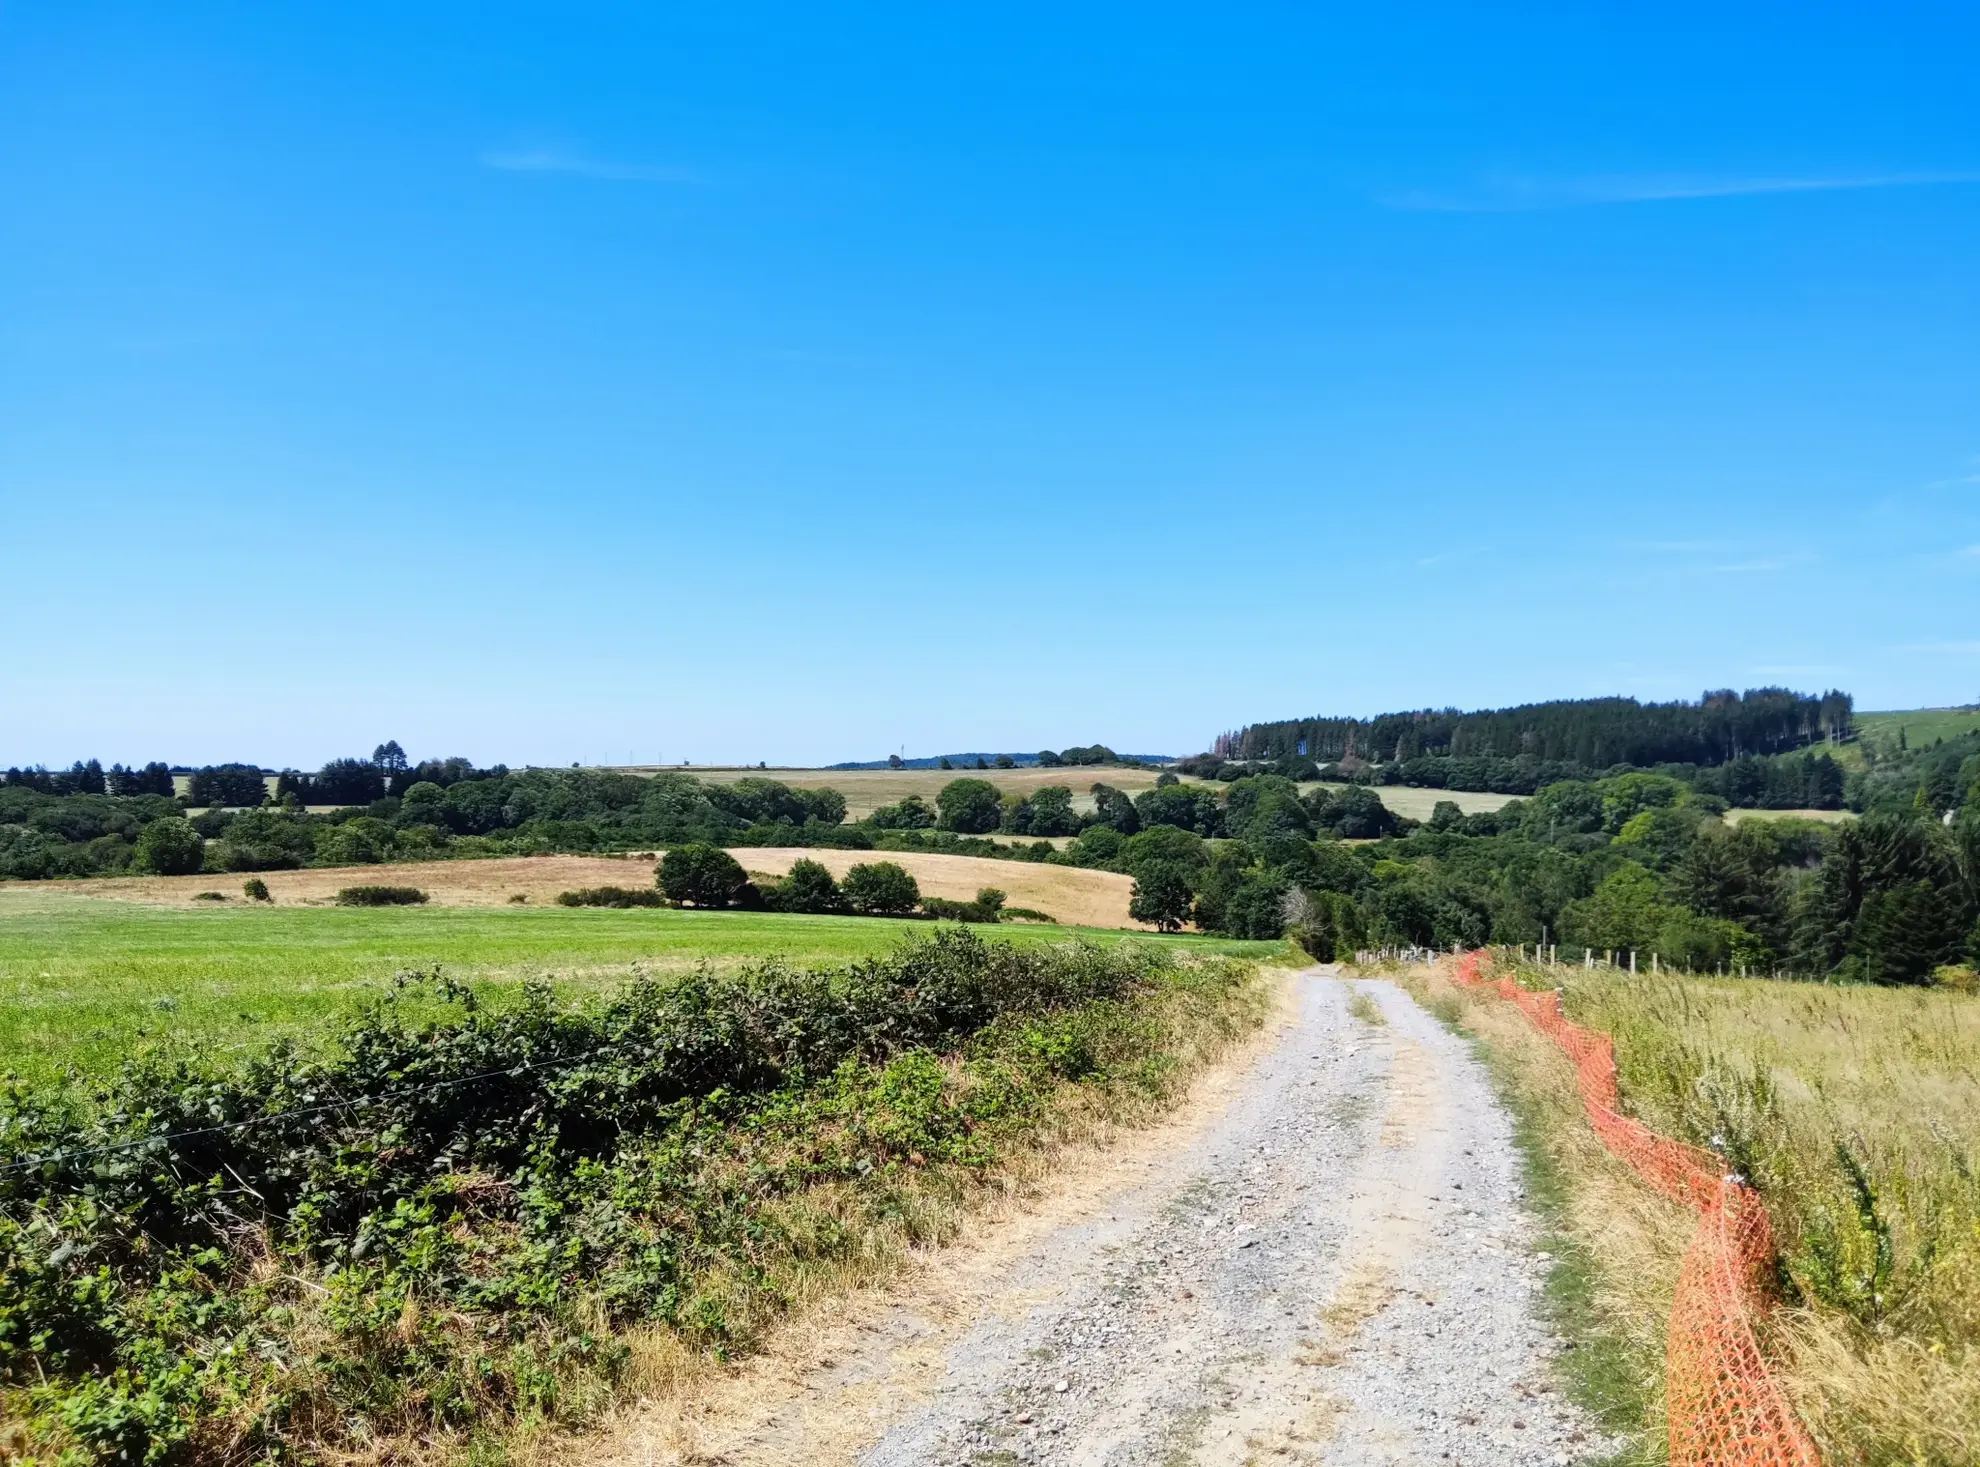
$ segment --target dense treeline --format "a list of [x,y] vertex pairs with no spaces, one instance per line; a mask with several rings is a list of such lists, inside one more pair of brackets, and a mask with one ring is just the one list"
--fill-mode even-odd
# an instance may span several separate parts
[[1169,771],[1137,796],[1096,781],[1079,802],[1070,784],[1015,795],[967,774],[946,783],[932,804],[914,795],[852,823],[837,791],[796,789],[765,776],[712,785],[675,771],[649,778],[586,770],[478,770],[461,760],[386,768],[380,759],[336,761],[309,785],[388,790],[364,805],[311,813],[292,787],[277,804],[200,810],[161,795],[52,794],[24,780],[0,786],[0,875],[31,878],[111,871],[252,871],[443,857],[695,847],[713,882],[704,903],[799,910],[912,910],[917,901],[879,861],[849,890],[815,869],[759,891],[722,848],[769,845],[954,853],[1119,870],[1135,878],[1134,916],[1153,925],[1273,939],[1289,930],[1320,953],[1372,945],[1551,941],[1567,947],[1654,953],[1665,963],[1912,982],[1980,955],[1980,733],[1925,749],[1870,752],[1844,790],[1864,819],[1838,828],[1801,820],[1726,822],[1729,800],[1794,808],[1832,801],[1841,771],[1825,752],[1552,781],[1497,812],[1466,815],[1447,801],[1422,825],[1395,815],[1370,785],[1316,786],[1219,760],[1215,782],[1185,782]]
[[1745,691],[1709,691],[1696,702],[1644,703],[1628,698],[1564,700],[1490,711],[1428,710],[1380,715],[1372,719],[1316,718],[1253,725],[1218,737],[1211,752],[1225,759],[1398,762],[1433,755],[1562,761],[1596,771],[1620,764],[1642,767],[1671,763],[1716,766],[1744,756],[1784,753],[1821,740],[1842,741],[1851,736],[1853,701],[1847,693],[1830,691],[1817,698],[1776,687]]

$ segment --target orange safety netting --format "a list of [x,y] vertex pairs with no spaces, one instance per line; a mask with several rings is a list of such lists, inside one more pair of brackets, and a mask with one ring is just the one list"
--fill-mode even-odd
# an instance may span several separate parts
[[1760,1346],[1757,1324],[1768,1305],[1767,1280],[1774,1256],[1769,1218],[1756,1192],[1738,1179],[1725,1175],[1714,1153],[1663,1136],[1622,1112],[1611,1038],[1566,1019],[1557,993],[1526,992],[1510,978],[1488,979],[1479,973],[1479,953],[1459,957],[1454,978],[1464,988],[1488,988],[1516,1004],[1537,1029],[1550,1036],[1576,1063],[1581,1096],[1590,1124],[1609,1150],[1664,1196],[1699,1213],[1700,1223],[1682,1261],[1667,1333],[1667,1384],[1670,1462],[1676,1467],[1819,1467],[1821,1458],[1770,1372]]

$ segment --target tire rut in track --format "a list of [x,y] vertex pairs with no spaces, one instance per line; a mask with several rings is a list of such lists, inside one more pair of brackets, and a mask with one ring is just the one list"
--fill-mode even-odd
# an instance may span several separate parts
[[[1475,1059],[1399,989],[1315,969],[1296,976],[1280,1027],[1211,1079],[1173,1122],[1124,1139],[1048,1187],[1036,1206],[924,1260],[902,1285],[851,1304],[778,1360],[752,1366],[699,1416],[626,1438],[625,1460],[906,1467],[1060,1462],[1071,1467],[1233,1467],[1245,1463],[1566,1463],[1614,1450],[1553,1390],[1549,1358],[1557,1346],[1534,1308],[1545,1261],[1532,1253],[1534,1225],[1522,1206],[1511,1129]],[[1347,1001],[1357,988],[1377,1004],[1383,1023],[1354,1016]]]

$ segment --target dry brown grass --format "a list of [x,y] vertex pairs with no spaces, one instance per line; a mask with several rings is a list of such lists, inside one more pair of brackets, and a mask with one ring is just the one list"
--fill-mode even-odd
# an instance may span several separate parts
[[[653,883],[654,853],[637,853],[631,857],[560,855],[260,872],[276,905],[290,906],[330,905],[342,887],[381,881],[417,887],[428,894],[432,905],[447,907],[501,907],[520,894],[532,905],[551,904],[561,891],[608,885],[647,887]],[[780,878],[799,857],[819,860],[841,878],[855,864],[884,860],[897,862],[914,875],[924,894],[968,902],[982,886],[1005,890],[1011,905],[1046,912],[1064,924],[1144,930],[1126,914],[1133,881],[1126,875],[1080,868],[944,854],[745,847],[731,851],[746,870]],[[218,890],[239,903],[243,876],[227,872],[178,877],[124,877],[62,883],[62,893],[181,908],[205,907],[196,894]]]
[[[351,885],[384,882],[417,887],[427,893],[433,905],[459,907],[502,906],[518,893],[527,896],[530,904],[553,903],[557,893],[576,888],[609,885],[644,887],[652,885],[655,855],[636,858],[561,855],[307,869],[259,873],[277,905],[331,905],[338,890]],[[195,894],[216,890],[239,902],[245,875],[233,873],[207,873],[193,876],[133,876],[61,883],[60,892],[171,907],[201,906]]]
[[1980,997],[1938,991],[1568,971],[1564,974],[1571,1013],[1615,1036],[1624,1092],[1636,1113],[1666,1132],[1700,1144],[1718,1140],[1766,1199],[1785,1266],[1801,1301],[1782,1317],[1788,1390],[1831,1462],[1951,1467],[1980,1463]]
[[[1374,791],[1386,807],[1398,815],[1420,820],[1428,820],[1438,802],[1447,800],[1457,804],[1462,812],[1469,814],[1500,809],[1516,797],[1497,793],[1423,789],[1400,786],[1376,786]],[[1309,795],[1317,791],[1346,789],[1347,785],[1325,782],[1301,784],[1301,793]]]
[[913,874],[923,894],[968,902],[981,887],[996,887],[1007,893],[1008,905],[1046,912],[1064,924],[1145,930],[1127,915],[1133,879],[1118,873],[1063,866],[931,853],[852,851],[805,848],[737,848],[732,853],[748,870],[781,877],[798,858],[820,861],[839,879],[856,864],[891,860]]
[[[858,819],[882,806],[892,804],[913,793],[932,805],[942,786],[961,777],[987,780],[1003,792],[1027,795],[1043,787],[1060,786],[1072,789],[1076,809],[1092,810],[1091,786],[1097,782],[1134,794],[1155,787],[1158,769],[1096,766],[1048,768],[1029,767],[1006,770],[842,770],[783,768],[770,769],[694,767],[676,771],[670,766],[666,772],[684,772],[715,784],[752,777],[772,779],[795,788],[832,788],[846,797],[850,819]],[[631,769],[623,772],[642,774],[660,772],[650,769]]]

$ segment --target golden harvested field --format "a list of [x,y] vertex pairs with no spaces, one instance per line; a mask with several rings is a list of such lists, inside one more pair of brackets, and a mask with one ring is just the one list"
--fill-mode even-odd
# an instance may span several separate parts
[[1847,822],[1856,818],[1853,812],[1845,810],[1799,809],[1785,809],[1781,810],[1736,808],[1726,812],[1724,818],[1729,824],[1751,819],[1763,820],[1794,819],[1811,820],[1834,824]]
[[[604,886],[651,887],[655,857],[640,859],[560,855],[306,869],[259,873],[276,905],[331,905],[338,890],[353,885],[415,886],[427,893],[433,906],[478,907],[507,905],[515,894],[527,895],[530,904],[553,903],[557,893],[575,888]],[[206,907],[214,904],[197,900],[199,892],[219,891],[235,902],[243,902],[243,874],[208,873],[181,877],[123,877],[60,883],[61,892],[172,907]]]
[[[1152,768],[1090,767],[1054,769],[974,770],[864,770],[692,768],[684,771],[709,781],[725,783],[752,776],[770,778],[797,788],[835,788],[847,798],[849,819],[858,819],[883,805],[894,803],[909,794],[919,794],[932,805],[941,788],[952,779],[967,777],[987,779],[1001,790],[1025,795],[1039,788],[1056,785],[1073,789],[1075,809],[1090,811],[1094,804],[1088,790],[1099,782],[1135,795],[1154,787],[1160,770]],[[1422,789],[1388,785],[1375,791],[1384,804],[1399,815],[1428,820],[1438,799],[1452,799],[1466,814],[1499,809],[1515,797],[1502,794]],[[1310,783],[1300,786],[1303,793],[1348,787],[1332,783]],[[1206,783],[1217,789],[1216,783],[1184,779],[1183,783]],[[631,769],[629,773],[654,773],[652,769]]]
[[945,854],[750,847],[731,851],[747,870],[782,877],[799,858],[816,859],[841,879],[854,864],[894,861],[914,876],[924,895],[963,901],[972,900],[980,887],[995,887],[1006,892],[1009,905],[1046,912],[1065,924],[1118,928],[1140,927],[1127,916],[1133,880],[1124,874],[1079,868]]
[[[598,886],[651,887],[655,859],[563,855],[272,871],[260,874],[277,906],[329,906],[343,887],[365,884],[413,886],[427,893],[432,907],[505,907],[519,893],[533,906],[550,905],[561,891]],[[893,860],[913,874],[925,894],[967,901],[983,886],[1006,890],[1010,905],[1045,911],[1067,925],[1136,928],[1126,912],[1133,881],[1124,874],[945,854],[742,847],[731,852],[747,870],[781,878],[797,858],[808,856],[824,863],[838,878],[857,863]],[[233,904],[245,905],[241,874],[205,874],[181,877],[124,877],[61,883],[62,893],[178,908],[209,908],[218,904],[199,900],[197,893],[219,891]]]
[[[1001,791],[1025,795],[1046,786],[1064,786],[1073,790],[1075,808],[1091,810],[1093,803],[1088,791],[1094,783],[1103,783],[1133,795],[1155,786],[1158,769],[1095,766],[998,770],[927,770],[921,769],[839,770],[792,768],[690,767],[677,771],[670,765],[665,772],[684,772],[713,783],[731,783],[747,777],[769,778],[796,788],[833,788],[845,796],[850,819],[858,819],[882,806],[896,803],[907,795],[918,794],[932,806],[939,791],[952,780],[968,777],[987,780]],[[651,774],[661,771],[650,768],[628,768],[624,773]]]
[[[1413,788],[1401,786],[1377,786],[1374,791],[1386,807],[1398,815],[1420,820],[1429,819],[1437,802],[1447,800],[1455,802],[1464,814],[1498,810],[1516,797],[1502,794]],[[1317,790],[1340,790],[1350,786],[1329,782],[1302,784],[1302,793],[1309,795]]]

